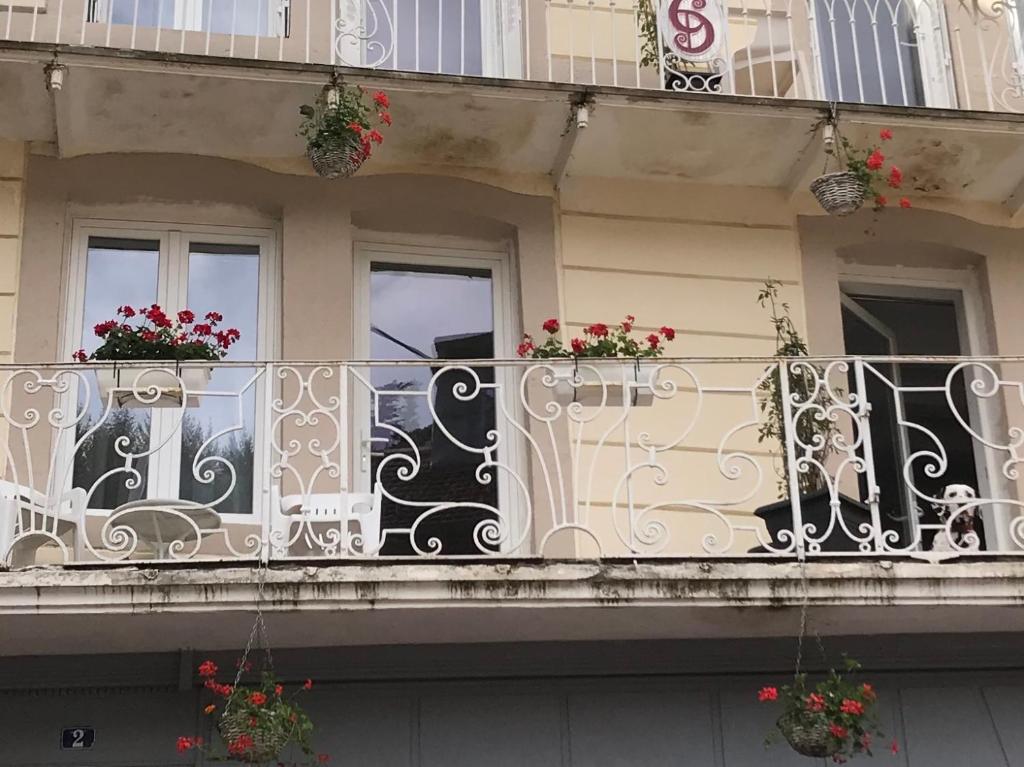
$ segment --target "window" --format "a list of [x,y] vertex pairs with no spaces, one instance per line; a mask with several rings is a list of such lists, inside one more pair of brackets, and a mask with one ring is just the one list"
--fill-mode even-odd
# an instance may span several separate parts
[[92,0],[88,17],[92,22],[145,27],[156,27],[248,36],[278,36],[287,34],[289,0]]
[[[85,413],[78,425],[77,441],[81,443],[74,454],[73,484],[90,492],[90,508],[111,510],[129,501],[145,498],[177,498],[208,504],[221,513],[251,514],[256,477],[255,451],[260,427],[256,404],[263,383],[254,367],[215,368],[209,385],[194,407],[165,409],[108,407],[100,397],[94,375],[85,376],[76,396]],[[239,328],[242,337],[225,358],[231,362],[266,358],[270,339],[270,281],[272,241],[269,235],[213,229],[190,232],[98,228],[87,224],[76,227],[76,246],[71,273],[67,348],[92,351],[101,343],[92,330],[95,324],[113,317],[119,305],[144,306],[157,302],[170,313],[188,307],[200,318],[210,311],[223,313],[225,325]]]
[[430,550],[432,538],[440,542],[445,554],[476,554],[496,550],[480,537],[481,524],[502,517],[499,524],[517,527],[507,470],[484,465],[483,448],[495,444],[494,432],[504,433],[491,457],[505,467],[516,461],[498,405],[501,397],[507,402],[509,383],[507,372],[478,364],[465,368],[445,368],[446,361],[488,359],[509,353],[506,260],[499,254],[453,255],[419,249],[364,246],[360,259],[362,303],[357,342],[368,359],[410,361],[408,365],[371,366],[362,371],[361,412],[356,436],[362,454],[357,481],[365,487],[379,485],[383,491],[382,519],[385,535],[382,553],[397,555]]

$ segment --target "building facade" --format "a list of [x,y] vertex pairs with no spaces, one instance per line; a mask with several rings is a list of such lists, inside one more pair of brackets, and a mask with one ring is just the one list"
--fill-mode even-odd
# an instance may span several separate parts
[[[308,698],[316,748],[336,765],[751,765],[813,764],[781,743],[764,748],[779,710],[757,700],[757,690],[858,657],[879,692],[880,762],[909,766],[1024,764],[1024,742],[1015,723],[1024,695],[1019,649],[1024,638],[1024,491],[1019,468],[1024,441],[1024,116],[1024,46],[1017,4],[942,2],[495,0],[0,0],[0,737],[0,764],[120,766],[204,764],[210,755],[174,747],[180,734],[217,740],[197,665],[208,657],[231,669],[262,614],[277,673],[290,685],[316,680]],[[93,327],[154,303],[169,312],[218,313],[240,334],[222,361],[74,362],[102,344]],[[352,178],[318,178],[299,132],[300,110],[334,85],[387,94],[383,142]],[[885,154],[879,186],[851,216],[827,215],[808,187],[842,164],[844,138],[857,151]],[[518,356],[527,333],[541,346],[553,321],[559,343],[625,334],[663,355],[609,359]]]

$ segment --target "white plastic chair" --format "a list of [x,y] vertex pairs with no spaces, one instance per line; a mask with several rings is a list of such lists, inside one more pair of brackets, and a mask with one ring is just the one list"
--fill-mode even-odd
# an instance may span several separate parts
[[55,541],[70,532],[73,536],[72,561],[82,561],[85,548],[85,527],[87,494],[84,489],[76,488],[63,494],[53,501],[46,495],[27,487],[0,479],[0,562],[13,564],[14,547],[25,541],[36,540],[35,550],[48,541]]
[[362,543],[361,550],[366,555],[376,554],[381,545],[381,511],[382,497],[377,484],[373,492],[365,493],[344,492],[336,493],[295,494],[281,497],[279,486],[274,486],[271,507],[271,534],[270,543],[273,556],[286,556],[291,543],[293,523],[299,522],[307,525],[297,540],[303,540],[308,548],[314,551],[323,547],[316,539],[334,542],[327,536],[336,528],[344,545],[339,545],[339,550],[344,550],[348,544],[348,528],[350,523],[356,523]]

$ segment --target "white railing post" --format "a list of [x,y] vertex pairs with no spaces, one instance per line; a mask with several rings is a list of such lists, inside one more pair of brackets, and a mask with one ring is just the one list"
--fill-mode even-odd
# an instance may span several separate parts
[[783,427],[782,443],[791,511],[793,540],[797,558],[803,561],[806,557],[797,454],[798,442],[792,408],[794,404],[790,390],[789,363],[783,359],[777,362],[779,373]]
[[872,406],[868,400],[864,369],[864,360],[858,357],[853,360],[856,391],[856,427],[859,432],[851,437],[854,443],[859,442],[862,446],[865,478],[869,494],[865,500],[870,509],[873,534],[877,553],[885,551],[885,545],[879,507],[879,499],[880,489],[877,483],[873,444],[871,435],[870,418]]

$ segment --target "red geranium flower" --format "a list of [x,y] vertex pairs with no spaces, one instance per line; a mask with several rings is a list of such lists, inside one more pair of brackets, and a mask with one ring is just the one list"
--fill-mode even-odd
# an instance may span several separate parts
[[388,126],[392,126],[392,118],[389,112],[381,112],[378,116],[382,123]]
[[126,318],[130,318],[136,316],[136,311],[131,306],[125,305],[118,308],[118,314]]
[[585,350],[586,346],[585,342],[581,339],[577,338],[573,338],[571,341],[571,346],[573,353],[579,355]]
[[888,185],[892,188],[898,188],[901,186],[903,179],[902,171],[896,166],[892,166],[890,172],[888,180]]
[[518,345],[517,350],[518,357],[526,357],[536,349],[532,337],[527,334],[524,338],[523,342]]
[[911,203],[909,199],[905,197],[901,197],[899,203],[900,207],[905,209],[912,208]]
[[201,677],[212,677],[216,675],[218,668],[216,664],[211,660],[205,660],[198,668],[198,672]]
[[256,691],[252,693],[249,697],[250,702],[258,706],[264,705],[267,701],[267,697],[264,693]]
[[659,332],[664,336],[667,341],[673,341],[677,332],[673,328],[666,326],[661,327]]
[[879,208],[887,206],[888,201],[886,197],[882,195],[876,195],[875,200],[875,205]]
[[190,324],[195,321],[195,316],[193,312],[187,309],[178,312],[177,316],[179,323],[184,324]]
[[311,679],[307,679],[303,685],[304,690],[309,690],[313,688],[313,683]]
[[778,699],[778,691],[776,687],[764,687],[759,691],[758,696],[759,703],[760,702],[774,701]]
[[551,334],[557,333],[559,331],[560,327],[559,321],[555,318],[552,318],[545,321],[542,326],[543,330]]
[[806,699],[806,706],[807,710],[817,712],[823,711],[825,707],[825,700],[823,696],[817,693],[810,693]]
[[192,738],[184,736],[180,736],[177,738],[176,747],[178,752],[183,753],[192,748],[193,742]]
[[390,105],[389,98],[385,92],[381,91],[376,91],[373,96],[373,101],[380,107],[387,109]]
[[75,352],[72,356],[75,361],[81,362],[85,362],[89,359],[84,349],[80,349]]
[[653,334],[648,335],[646,339],[651,349],[655,349],[659,347],[660,339],[658,335],[651,333]]
[[279,684],[277,684],[274,689],[275,695],[279,697],[280,696],[282,695],[283,691],[283,686]]
[[893,136],[892,130],[887,128],[881,130],[879,135],[881,140],[892,140]]
[[868,157],[865,164],[868,169],[873,170],[878,170],[883,166],[885,159],[884,155],[876,148]]
[[213,323],[219,322],[223,320],[223,316],[218,312],[214,311],[210,311],[205,315],[205,319]]
[[840,709],[841,712],[855,716],[861,716],[864,712],[864,705],[858,701],[850,699],[845,699],[841,702]]
[[891,752],[895,755],[899,753],[899,746],[896,740],[892,740],[890,747]]
[[382,143],[383,139],[383,135],[375,129],[368,132],[368,138],[378,145]]
[[864,697],[869,700],[874,700],[877,696],[872,685],[868,683],[864,683],[861,687],[861,692]]
[[837,724],[832,723],[829,728],[829,732],[838,739],[843,740],[847,739],[848,733],[847,729]]
[[595,323],[586,328],[584,332],[597,337],[607,337],[608,333],[608,326],[603,323]]

